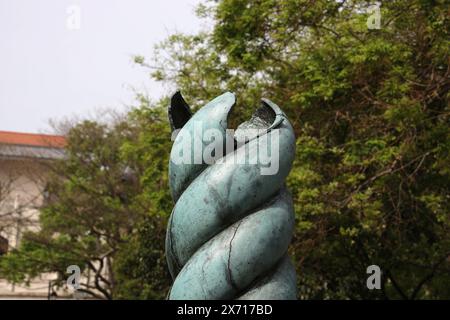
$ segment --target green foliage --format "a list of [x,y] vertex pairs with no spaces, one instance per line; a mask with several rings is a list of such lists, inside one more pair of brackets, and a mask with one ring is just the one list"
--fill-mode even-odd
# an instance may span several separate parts
[[117,286],[114,292],[114,297],[118,299],[165,299],[171,284],[171,278],[167,268],[164,252],[166,224],[173,206],[168,185],[168,161],[171,144],[171,136],[166,107],[169,101],[163,99],[158,104],[151,106],[146,96],[139,96],[140,105],[129,114],[130,120],[137,125],[139,129],[135,139],[126,141],[121,147],[121,154],[136,168],[142,189],[135,199],[136,210],[143,210],[138,207],[145,206],[145,217],[135,227],[136,231],[122,244],[120,252],[115,261],[114,268],[117,278]]
[[114,293],[114,299],[164,299],[171,284],[171,278],[166,266],[166,260],[164,254],[164,239],[165,219],[157,219],[150,217],[146,217],[137,229],[137,233],[126,242],[122,244],[120,251],[121,253],[116,259],[114,265],[116,275],[117,286]]

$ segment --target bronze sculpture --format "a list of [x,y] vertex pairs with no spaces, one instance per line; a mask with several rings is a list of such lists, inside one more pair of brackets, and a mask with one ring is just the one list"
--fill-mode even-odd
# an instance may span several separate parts
[[[277,105],[266,99],[262,99],[262,105],[254,114],[250,120],[240,125],[234,134],[230,134],[227,125],[228,115],[235,103],[235,95],[228,92],[216,98],[192,115],[189,107],[178,91],[172,98],[169,108],[169,119],[172,127],[177,133],[171,153],[169,166],[170,186],[175,205],[169,221],[166,239],[167,260],[174,283],[167,298],[172,299],[296,299],[296,281],[295,270],[287,254],[294,227],[294,214],[291,196],[283,185],[291,168],[295,152],[295,139],[293,129],[286,116]],[[264,149],[269,150],[271,158],[264,162],[258,158]],[[205,153],[212,150],[212,161],[205,158]],[[216,132],[206,138],[198,132]],[[267,170],[271,166],[277,170]],[[213,142],[210,136],[216,136]]]

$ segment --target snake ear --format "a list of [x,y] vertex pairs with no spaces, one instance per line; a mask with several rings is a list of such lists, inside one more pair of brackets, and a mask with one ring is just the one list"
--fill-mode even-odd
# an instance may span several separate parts
[[188,121],[192,115],[189,105],[185,101],[179,90],[171,97],[171,101],[168,110],[168,116],[172,132],[183,127]]

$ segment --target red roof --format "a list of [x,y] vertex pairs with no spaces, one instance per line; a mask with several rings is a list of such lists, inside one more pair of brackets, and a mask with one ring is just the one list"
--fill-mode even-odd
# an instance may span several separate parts
[[29,146],[45,147],[56,148],[64,148],[66,144],[66,140],[63,136],[40,134],[22,133],[16,132],[0,131],[0,144],[22,145]]

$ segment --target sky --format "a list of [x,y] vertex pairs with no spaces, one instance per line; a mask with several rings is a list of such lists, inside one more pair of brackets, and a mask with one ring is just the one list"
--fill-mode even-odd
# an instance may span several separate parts
[[120,110],[133,103],[133,89],[146,91],[155,100],[169,90],[149,78],[149,71],[131,62],[133,55],[142,55],[149,59],[153,51],[153,46],[174,32],[195,33],[204,27],[203,22],[195,16],[194,11],[198,0],[0,0],[0,131],[38,132],[50,132],[49,119],[61,119],[87,115],[100,108],[112,108]]

